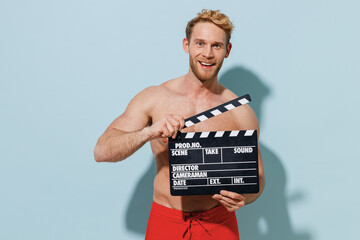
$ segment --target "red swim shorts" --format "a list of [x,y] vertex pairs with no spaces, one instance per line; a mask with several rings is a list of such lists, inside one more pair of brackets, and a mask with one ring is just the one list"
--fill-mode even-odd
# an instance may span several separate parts
[[179,210],[168,208],[153,202],[147,227],[145,240],[201,240],[205,239],[228,240],[239,240],[239,232],[236,217],[234,212],[228,212],[225,207],[219,206],[209,210],[198,212],[183,212]]

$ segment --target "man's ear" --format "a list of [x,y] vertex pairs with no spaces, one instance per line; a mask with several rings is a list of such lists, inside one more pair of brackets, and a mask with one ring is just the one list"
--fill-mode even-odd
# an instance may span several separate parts
[[184,51],[187,53],[189,53],[189,43],[187,38],[184,38],[182,42]]
[[229,55],[232,47],[232,44],[229,42],[226,48],[226,53],[225,57],[226,59]]

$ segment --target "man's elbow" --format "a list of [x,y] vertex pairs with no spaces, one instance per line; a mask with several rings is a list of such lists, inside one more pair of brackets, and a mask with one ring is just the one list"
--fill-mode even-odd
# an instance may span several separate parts
[[98,146],[97,145],[94,149],[94,158],[96,162],[116,162],[121,161],[125,159],[126,158],[121,155],[119,155],[115,156],[110,153],[108,153],[102,149]]
[[106,157],[104,153],[103,155],[103,153],[99,148],[98,146],[95,146],[93,153],[94,153],[94,158],[96,162],[106,162]]
[[97,144],[94,149],[93,154],[94,152],[94,158],[96,162],[113,162],[112,158],[111,158],[110,154],[106,153],[106,151],[98,144]]

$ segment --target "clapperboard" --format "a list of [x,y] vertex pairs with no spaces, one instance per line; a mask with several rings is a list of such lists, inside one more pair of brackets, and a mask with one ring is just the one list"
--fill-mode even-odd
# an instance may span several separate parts
[[[195,132],[179,133],[175,139],[169,138],[169,149],[170,191],[172,196],[197,195],[210,195],[218,193],[222,190],[227,190],[239,193],[259,193],[258,156],[257,130],[234,130],[232,131]],[[213,108],[186,119],[184,128],[206,120],[210,118],[245,104],[249,103],[251,99],[249,95],[245,95]]]

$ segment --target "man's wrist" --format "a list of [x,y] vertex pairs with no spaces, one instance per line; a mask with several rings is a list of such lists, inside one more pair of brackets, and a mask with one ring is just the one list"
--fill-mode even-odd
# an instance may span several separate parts
[[146,127],[144,128],[138,132],[138,133],[140,137],[141,141],[145,143],[151,140],[152,140],[149,127]]

